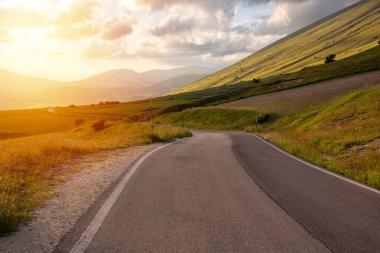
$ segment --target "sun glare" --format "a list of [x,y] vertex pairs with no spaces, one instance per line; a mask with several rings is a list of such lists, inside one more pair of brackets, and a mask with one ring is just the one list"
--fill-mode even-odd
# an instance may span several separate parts
[[49,29],[33,28],[27,28],[23,29],[11,30],[10,33],[13,39],[11,44],[14,48],[14,52],[20,54],[33,54],[38,53],[42,51],[45,52],[51,50],[53,42],[48,39],[45,34]]

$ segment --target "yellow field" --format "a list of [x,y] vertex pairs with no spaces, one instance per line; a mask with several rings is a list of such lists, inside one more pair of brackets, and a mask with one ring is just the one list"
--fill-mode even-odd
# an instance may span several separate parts
[[13,111],[0,111],[0,139],[5,139],[9,137],[17,137],[17,135],[25,136],[39,134],[61,131],[66,130],[75,126],[74,122],[76,118],[74,117],[65,116],[48,112],[47,109],[37,109],[33,110]]

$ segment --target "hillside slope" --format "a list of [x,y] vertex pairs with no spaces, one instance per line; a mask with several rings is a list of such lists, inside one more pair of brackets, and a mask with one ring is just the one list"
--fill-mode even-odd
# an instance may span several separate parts
[[291,34],[229,67],[214,74],[171,92],[171,94],[174,94],[233,84],[255,78],[263,78],[297,71],[308,66],[323,64],[324,58],[331,53],[337,54],[337,60],[342,59],[368,49],[375,46],[380,38],[380,2],[377,0],[364,0],[341,11],[323,19],[296,32]]
[[373,71],[343,78],[330,80],[321,82],[311,85],[303,86],[298,88],[288,89],[280,91],[246,98],[219,105],[217,107],[221,108],[236,109],[255,110],[264,113],[274,113],[279,116],[296,112],[302,109],[314,107],[327,102],[332,101],[351,92],[356,91],[375,86],[379,87],[380,71]]

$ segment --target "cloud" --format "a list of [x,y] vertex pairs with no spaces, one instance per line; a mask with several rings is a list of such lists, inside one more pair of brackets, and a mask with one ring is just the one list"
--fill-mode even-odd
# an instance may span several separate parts
[[12,38],[9,33],[5,30],[0,29],[0,43],[4,43],[11,42],[12,40]]
[[118,14],[109,16],[105,9],[104,2],[102,4],[97,0],[90,0],[88,1],[75,1],[69,6],[67,10],[61,12],[52,20],[55,30],[50,35],[55,38],[73,40],[87,39],[110,40],[117,40],[133,32],[132,24],[136,21],[132,18],[123,14]]
[[237,1],[233,0],[180,0],[135,0],[136,3],[147,8],[152,11],[161,10],[176,5],[196,5],[201,6],[209,10],[212,8],[210,7],[218,8],[222,6],[229,6],[233,5]]
[[96,12],[96,10],[100,7],[100,3],[96,0],[88,0],[84,1],[75,1],[71,4],[67,10],[63,11],[57,15],[57,16],[53,21],[55,24],[60,26],[65,25],[71,25],[83,22],[89,20],[93,17]]
[[[94,0],[72,0],[66,8],[59,7],[48,18],[40,12],[23,8],[15,8],[7,9],[0,7],[0,24],[8,24],[15,27],[30,26],[47,26],[51,38],[71,40],[79,40],[77,49],[80,55],[87,58],[117,59],[126,58],[144,58],[170,62],[187,61],[191,59],[205,62],[234,61],[257,50],[281,37],[346,6],[357,0],[133,0],[137,5],[144,8],[134,12],[129,9],[127,4],[132,0],[110,0],[106,1]],[[240,8],[254,8],[259,4],[268,9],[272,8],[270,14],[253,14],[245,18],[244,22],[236,18]],[[0,32],[0,40],[5,41],[7,35]]]
[[54,31],[53,31],[47,34],[52,38],[60,39],[75,40],[93,37],[97,35],[99,31],[98,32],[98,27],[88,22],[87,23],[83,23],[67,26],[56,26]]
[[135,22],[131,19],[127,17],[119,16],[114,16],[109,18],[105,21],[105,22],[103,26],[102,38],[106,40],[116,40],[121,38],[132,33],[133,33],[133,28],[131,24]]
[[79,54],[84,57],[89,58],[115,59],[125,58],[129,56],[128,55],[125,49],[125,47],[123,43],[113,42],[100,40],[98,39],[94,39],[85,44],[79,51]]
[[[90,57],[114,58],[127,57],[147,58],[173,62],[183,61],[187,58],[211,62],[211,58],[223,61],[234,61],[240,56],[250,54],[287,34],[347,5],[348,1],[342,0],[289,0],[285,1],[277,0],[270,1],[265,0],[177,0],[135,0],[139,5],[144,6],[150,11],[164,10],[165,15],[158,24],[152,27],[147,26],[145,31],[144,38],[139,38],[139,42],[132,48],[130,43],[123,40],[118,43],[109,44],[104,41],[93,42],[87,45],[83,55]],[[235,23],[234,18],[237,11],[237,3],[245,5],[265,4],[272,2],[272,11],[270,15],[256,17],[243,23]],[[115,40],[131,33],[133,29],[128,27],[128,23],[115,19],[114,22],[120,24],[127,24],[125,28],[114,33],[109,30],[114,36],[101,36],[102,40]]]
[[0,26],[9,28],[10,27],[33,27],[45,25],[47,24],[47,20],[41,12],[39,12],[32,10],[21,8],[0,8]]
[[355,2],[358,2],[358,0],[302,0],[299,1],[295,0],[291,1],[275,1],[271,15],[265,20],[263,20],[261,26],[257,30],[257,34],[288,34],[314,22],[335,12],[346,7]]
[[152,30],[152,34],[159,37],[165,35],[179,33],[191,31],[195,28],[196,20],[193,18],[185,18],[178,16],[180,15],[177,15],[173,16],[169,16],[166,18],[157,26]]

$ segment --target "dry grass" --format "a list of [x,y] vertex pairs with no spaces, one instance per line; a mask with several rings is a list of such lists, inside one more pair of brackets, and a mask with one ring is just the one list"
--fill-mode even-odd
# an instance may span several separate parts
[[132,124],[117,122],[108,125],[106,129],[102,131],[94,131],[89,124],[73,130],[72,131],[17,139],[0,141],[0,234],[15,231],[20,224],[28,220],[31,214],[31,210],[41,205],[47,197],[52,194],[49,190],[50,186],[56,182],[57,175],[64,173],[61,165],[68,163],[78,156],[104,150],[147,144],[157,141],[167,141],[188,136],[192,134],[185,129],[164,125],[156,125],[154,131],[154,137],[150,133],[150,125],[142,123],[138,124]]

